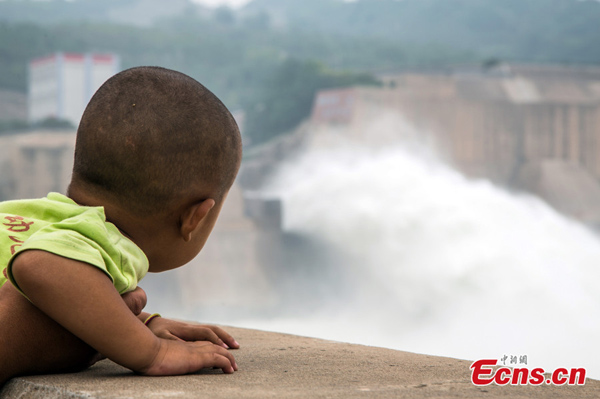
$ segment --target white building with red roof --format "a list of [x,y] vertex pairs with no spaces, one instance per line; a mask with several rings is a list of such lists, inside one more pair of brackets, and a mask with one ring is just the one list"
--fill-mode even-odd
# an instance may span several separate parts
[[114,54],[68,53],[59,52],[49,56],[32,60],[29,65],[28,112],[28,120],[33,123],[49,118],[54,118],[67,120],[77,126],[87,104],[91,97],[103,82],[120,70],[120,58]]

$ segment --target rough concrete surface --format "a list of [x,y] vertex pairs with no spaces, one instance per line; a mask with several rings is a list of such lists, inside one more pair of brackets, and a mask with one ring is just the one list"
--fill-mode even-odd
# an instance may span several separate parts
[[100,362],[87,371],[74,374],[22,377],[11,380],[0,392],[0,399],[75,398],[337,398],[496,398],[500,397],[523,398],[600,398],[600,381],[587,379],[585,386],[496,386],[475,387],[470,381],[470,361],[416,354],[399,351],[247,329],[227,328],[243,347],[233,352],[240,369],[232,375],[225,375],[219,370],[207,370],[194,375],[170,377],[141,377],[107,360]]

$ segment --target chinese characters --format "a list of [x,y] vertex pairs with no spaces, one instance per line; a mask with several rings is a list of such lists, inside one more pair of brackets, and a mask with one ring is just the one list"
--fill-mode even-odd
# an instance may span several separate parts
[[514,355],[504,355],[498,360],[504,365],[506,365],[506,362],[509,361],[509,364],[523,364],[527,365],[527,355],[518,355],[520,356]]
[[[7,227],[7,230],[13,233],[21,233],[29,231],[31,226],[35,222],[27,222],[23,217],[19,216],[5,216],[3,225]],[[10,240],[15,243],[10,247],[11,255],[15,254],[17,248],[21,246],[25,242],[16,235],[9,235]]]

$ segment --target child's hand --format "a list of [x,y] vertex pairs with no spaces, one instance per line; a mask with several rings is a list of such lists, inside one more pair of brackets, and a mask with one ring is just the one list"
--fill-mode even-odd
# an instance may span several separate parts
[[141,287],[137,287],[135,290],[121,295],[121,297],[125,303],[132,312],[136,316],[140,314],[146,305],[147,301],[147,297],[145,291]]
[[192,373],[204,368],[218,368],[222,369],[224,373],[232,373],[238,369],[237,365],[233,356],[224,347],[213,344],[209,342],[188,342],[176,340],[160,339],[161,345],[158,353],[148,368],[139,370],[140,373],[146,375],[178,375]]
[[240,346],[232,336],[219,327],[210,325],[201,325],[183,322],[160,317],[151,320],[148,324],[149,329],[158,337],[171,340],[186,341],[209,341],[215,344],[227,348],[238,349]]

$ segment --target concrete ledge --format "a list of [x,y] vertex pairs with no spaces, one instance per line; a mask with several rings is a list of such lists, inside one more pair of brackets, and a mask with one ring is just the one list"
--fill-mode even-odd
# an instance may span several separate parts
[[474,387],[470,381],[470,361],[416,354],[398,351],[246,329],[227,328],[243,346],[234,352],[240,370],[232,375],[223,375],[220,370],[207,370],[194,375],[171,377],[140,377],[106,359],[85,372],[70,374],[23,377],[12,379],[0,392],[0,399],[117,398],[299,398],[472,398],[476,397],[497,398],[501,397],[524,398],[600,398],[600,382],[588,379],[585,386],[499,386]]

